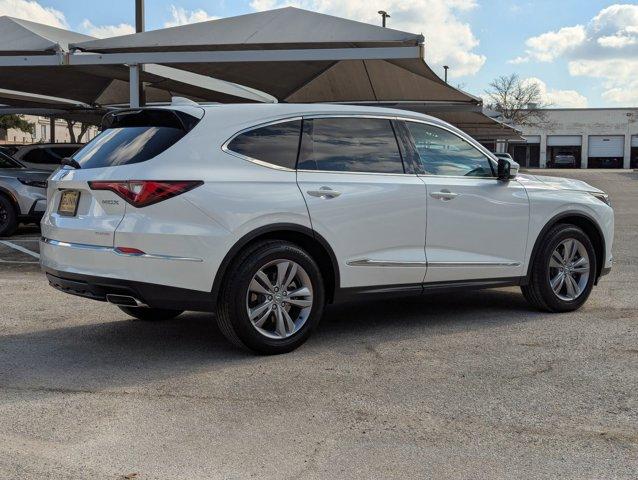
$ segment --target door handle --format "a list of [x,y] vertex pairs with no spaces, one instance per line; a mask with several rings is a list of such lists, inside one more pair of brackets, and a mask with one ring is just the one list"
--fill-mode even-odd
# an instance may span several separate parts
[[441,190],[443,191],[429,193],[432,198],[448,201],[451,200],[459,196],[459,195],[460,194],[451,192],[448,190]]
[[311,196],[320,198],[327,199],[335,198],[341,195],[341,193],[337,191],[333,190],[329,187],[325,186],[321,186],[319,190],[310,190],[306,193]]

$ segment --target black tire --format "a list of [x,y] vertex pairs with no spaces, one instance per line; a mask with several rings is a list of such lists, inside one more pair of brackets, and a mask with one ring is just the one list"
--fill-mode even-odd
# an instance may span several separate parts
[[7,236],[11,236],[16,230],[18,225],[17,218],[17,213],[12,201],[4,195],[0,194],[0,237]]
[[143,321],[160,321],[173,319],[183,313],[183,310],[174,310],[154,308],[144,307],[132,307],[118,306],[118,308],[130,316]]
[[[537,253],[530,268],[530,279],[529,284],[521,287],[524,296],[531,305],[541,310],[553,312],[564,312],[577,310],[585,303],[589,296],[596,278],[597,268],[597,259],[593,245],[590,239],[582,229],[574,225],[568,224],[558,224],[550,229],[542,239]],[[572,300],[566,300],[561,298],[555,293],[550,284],[550,260],[554,251],[559,244],[568,239],[577,239],[585,248],[589,258],[589,276],[586,284],[579,296]]]
[[[229,341],[238,347],[250,350],[255,353],[267,355],[286,353],[297,348],[306,341],[319,322],[323,313],[325,302],[324,284],[321,271],[311,256],[297,245],[284,241],[269,240],[254,244],[241,252],[229,267],[220,290],[217,308],[217,320],[220,330]],[[309,315],[300,329],[287,338],[270,338],[260,333],[250,320],[246,306],[249,284],[259,269],[276,260],[290,260],[295,262],[306,271],[312,286],[312,304]]]

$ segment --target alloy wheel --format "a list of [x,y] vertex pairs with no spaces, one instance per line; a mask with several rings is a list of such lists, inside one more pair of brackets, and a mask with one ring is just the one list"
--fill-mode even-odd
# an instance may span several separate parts
[[313,290],[310,278],[306,271],[297,263],[291,260],[283,259],[278,259],[269,262],[260,268],[253,277],[249,285],[246,297],[246,308],[249,319],[254,328],[261,334],[271,339],[284,339],[293,335],[301,329],[306,322],[311,312],[313,303]]
[[585,247],[579,240],[572,238],[568,238],[559,243],[551,255],[549,265],[550,270],[549,279],[550,286],[557,297],[565,301],[572,301],[579,297],[585,289],[589,280],[590,270],[590,263],[589,256]]

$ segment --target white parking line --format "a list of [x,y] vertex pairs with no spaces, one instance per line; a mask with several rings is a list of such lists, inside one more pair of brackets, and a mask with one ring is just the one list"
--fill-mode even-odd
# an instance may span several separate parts
[[19,251],[29,255],[38,259],[40,258],[40,255],[28,249],[14,243],[4,240],[0,240],[0,244],[2,244]]

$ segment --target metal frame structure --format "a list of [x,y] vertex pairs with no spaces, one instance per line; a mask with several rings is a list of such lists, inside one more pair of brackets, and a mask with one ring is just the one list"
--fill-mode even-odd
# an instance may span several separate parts
[[[424,46],[412,46],[408,47],[384,47],[321,49],[258,50],[238,51],[155,52],[102,54],[66,52],[49,55],[15,56],[0,56],[0,67],[117,65],[129,65],[130,106],[134,108],[139,106],[140,65],[146,65],[146,69],[150,74],[154,71],[162,76],[172,75],[180,76],[182,80],[189,76],[200,85],[204,81],[211,90],[224,92],[224,87],[232,84],[208,77],[162,66],[166,64],[203,63],[268,62],[367,60],[392,60],[422,58]],[[245,98],[260,101],[273,101],[274,97],[250,88],[232,83],[233,87],[245,89]]]

